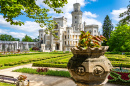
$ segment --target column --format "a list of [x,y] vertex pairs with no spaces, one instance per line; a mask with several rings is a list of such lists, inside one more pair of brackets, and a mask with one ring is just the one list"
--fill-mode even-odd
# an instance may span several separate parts
[[44,53],[45,51],[45,44],[41,44],[41,49]]
[[62,51],[62,42],[60,42],[60,51]]

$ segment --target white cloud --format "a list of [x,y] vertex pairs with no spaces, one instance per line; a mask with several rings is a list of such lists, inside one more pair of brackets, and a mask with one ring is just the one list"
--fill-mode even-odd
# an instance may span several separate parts
[[102,25],[103,24],[99,21],[93,18],[97,18],[97,15],[95,14],[90,13],[92,12],[86,12],[86,10],[83,14],[82,21],[84,22],[85,21],[87,25],[90,25],[95,24],[99,26],[99,31],[101,31]]
[[[69,2],[66,4],[65,5],[63,8],[59,8],[65,13],[67,13],[72,11],[73,9],[73,4],[76,3],[76,0],[66,0]],[[50,9],[50,11],[49,13],[55,13],[52,8],[51,10],[47,5],[43,3],[42,4],[42,0],[37,0],[36,3],[38,5],[44,7],[48,9]],[[85,4],[89,3],[85,0],[77,0],[77,3],[80,3],[81,7],[85,6]]]
[[120,13],[122,13],[128,9],[126,8],[121,8],[118,10],[112,10],[111,14],[113,15],[112,19],[118,21],[122,19],[120,18],[119,17]]
[[98,0],[89,0],[95,2]]
[[0,29],[0,34],[7,34],[7,31],[9,30],[6,30]]
[[21,39],[27,34],[23,33],[13,32],[9,32],[8,35],[11,35],[15,38],[19,38]]
[[[11,32],[8,30],[4,29],[0,29],[0,34],[4,34],[11,35],[15,38],[23,39],[21,38],[25,37],[26,34],[25,33],[17,32]],[[29,36],[33,39],[36,37],[33,36],[27,35]]]
[[92,14],[92,13],[88,11],[89,12],[86,11],[82,14],[85,16],[90,17],[97,18],[98,15],[94,14]]
[[24,33],[19,32],[21,33],[18,32],[9,32],[9,30],[4,29],[0,29],[0,34],[4,34],[11,35],[15,38],[19,38],[21,39],[27,34]]
[[6,21],[5,20],[1,14],[0,16],[0,21],[1,19],[0,25],[4,27],[10,27],[10,28],[24,31],[29,32],[35,32],[39,30],[40,28],[41,30],[41,28],[38,23],[30,21],[26,21],[25,20],[24,25],[20,26],[16,25],[10,25],[10,23]]

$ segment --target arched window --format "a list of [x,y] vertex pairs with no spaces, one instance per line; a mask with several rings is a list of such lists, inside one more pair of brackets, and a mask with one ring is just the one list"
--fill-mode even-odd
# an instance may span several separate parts
[[58,24],[55,24],[55,29],[58,29]]

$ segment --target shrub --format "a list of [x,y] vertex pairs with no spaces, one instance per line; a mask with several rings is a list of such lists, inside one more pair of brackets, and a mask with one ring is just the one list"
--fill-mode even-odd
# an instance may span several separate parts
[[4,66],[9,66],[9,63],[4,63]]
[[41,50],[37,47],[33,47],[32,50],[39,51],[37,50]]
[[40,72],[47,72],[48,70],[48,68],[37,68],[37,70],[35,71]]
[[13,61],[12,63],[9,63],[9,66],[13,66],[14,65]]
[[18,72],[27,73],[36,74],[45,75],[58,76],[66,77],[70,77],[70,75],[68,71],[59,71],[49,70],[46,72],[39,72],[35,71],[38,69],[26,68],[21,68],[19,69],[13,70],[13,72]]
[[67,66],[67,64],[60,64],[48,63],[42,63],[38,62],[40,63],[37,62],[32,64],[34,65],[32,66],[43,67],[53,67],[62,68],[66,68]]
[[3,67],[3,64],[0,64],[0,67]]

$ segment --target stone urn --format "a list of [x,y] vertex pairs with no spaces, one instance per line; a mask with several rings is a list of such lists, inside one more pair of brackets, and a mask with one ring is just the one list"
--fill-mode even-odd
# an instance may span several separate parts
[[104,55],[105,51],[110,47],[108,46],[103,46],[99,48],[96,47],[94,48],[81,49],[83,48],[80,49],[76,48],[71,48],[72,54],[73,52],[73,58],[72,56],[67,65],[67,67],[70,73],[72,79],[77,85],[78,86],[103,86],[106,82],[107,84],[109,74],[113,67],[110,62]]

